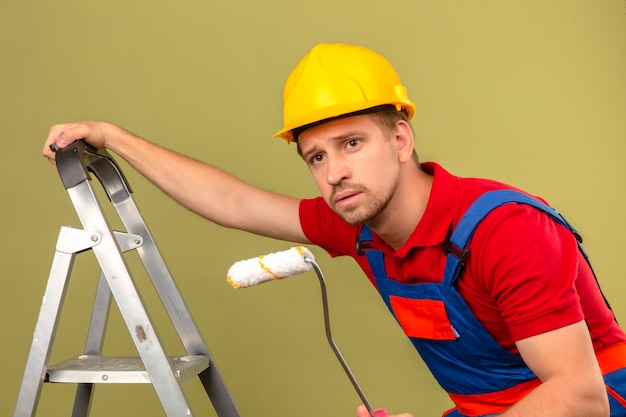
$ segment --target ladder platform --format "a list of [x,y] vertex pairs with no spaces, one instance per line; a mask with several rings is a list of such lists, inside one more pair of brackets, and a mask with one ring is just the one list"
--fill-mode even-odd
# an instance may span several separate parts
[[[46,382],[63,383],[152,383],[140,357],[87,355],[82,355],[59,363],[48,368]],[[177,380],[184,381],[196,376],[209,367],[209,360],[207,356],[201,355],[169,357]]]

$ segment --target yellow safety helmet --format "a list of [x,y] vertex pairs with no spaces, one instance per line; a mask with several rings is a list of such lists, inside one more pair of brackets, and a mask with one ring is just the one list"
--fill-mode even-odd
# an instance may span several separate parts
[[414,115],[415,105],[410,99],[395,70],[385,58],[371,50],[363,47],[343,44],[319,44],[308,53],[291,73],[286,82],[283,95],[284,107],[284,127],[272,137],[282,137],[289,143],[294,141],[293,130],[328,119],[384,105],[394,105],[398,111],[405,109],[409,119]]

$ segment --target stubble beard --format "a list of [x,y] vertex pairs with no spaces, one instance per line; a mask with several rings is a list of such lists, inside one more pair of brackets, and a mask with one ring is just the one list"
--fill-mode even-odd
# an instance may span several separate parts
[[[387,194],[381,197],[375,195],[367,188],[363,186],[351,186],[350,188],[358,191],[366,195],[371,197],[371,201],[359,204],[352,204],[338,209],[333,203],[332,207],[335,212],[345,222],[351,226],[355,226],[369,222],[379,216],[387,207],[393,196],[393,188],[391,188]],[[334,194],[341,190],[344,187],[338,187],[332,191],[331,201],[334,201]]]

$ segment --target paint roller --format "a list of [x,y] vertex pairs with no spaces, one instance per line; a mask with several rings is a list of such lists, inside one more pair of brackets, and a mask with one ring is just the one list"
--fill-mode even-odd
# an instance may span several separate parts
[[227,280],[234,288],[244,288],[270,281],[278,280],[303,273],[312,269],[316,272],[321,288],[326,336],[332,349],[363,403],[372,417],[388,417],[385,409],[373,409],[343,357],[333,339],[331,331],[326,285],[322,271],[310,250],[302,246],[297,246],[286,250],[236,262],[228,269]]

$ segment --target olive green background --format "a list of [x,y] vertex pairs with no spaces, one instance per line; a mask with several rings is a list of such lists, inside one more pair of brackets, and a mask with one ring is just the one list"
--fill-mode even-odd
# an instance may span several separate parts
[[[355,0],[105,1],[0,1],[0,174],[3,182],[0,197],[0,328],[1,334],[0,415],[12,415],[60,225],[81,226],[54,167],[39,155],[50,124],[87,119],[112,121],[162,145],[218,165],[259,186],[303,197],[316,196],[316,190],[294,147],[269,137],[281,127],[281,89],[289,72],[312,46],[323,41],[362,44],[380,52],[394,64],[417,107],[414,123],[416,147],[423,160],[437,160],[458,175],[497,178],[544,197],[580,229],[603,288],[620,319],[626,321],[626,275],[624,271],[626,180],[626,4],[624,0],[491,1]],[[359,400],[325,340],[318,282],[314,273],[237,292],[225,282],[226,271],[234,261],[288,248],[292,245],[217,227],[181,208],[123,163],[135,197],[240,409],[243,416],[352,416]],[[418,416],[437,416],[450,404],[388,314],[376,294],[349,259],[331,259],[317,248],[312,248],[328,279],[333,329],[336,341],[373,405],[394,412],[409,411]],[[50,361],[64,360],[82,352],[98,269],[90,252],[78,257]],[[91,416],[163,416],[151,385],[110,386],[97,386]],[[40,399],[38,416],[70,415],[74,385],[45,384]],[[133,354],[134,348],[116,309],[112,310],[104,353]],[[173,355],[182,351],[151,291],[142,288],[164,342]],[[197,380],[183,384],[197,415],[215,415]],[[145,288],[145,275],[135,275],[139,286]]]

